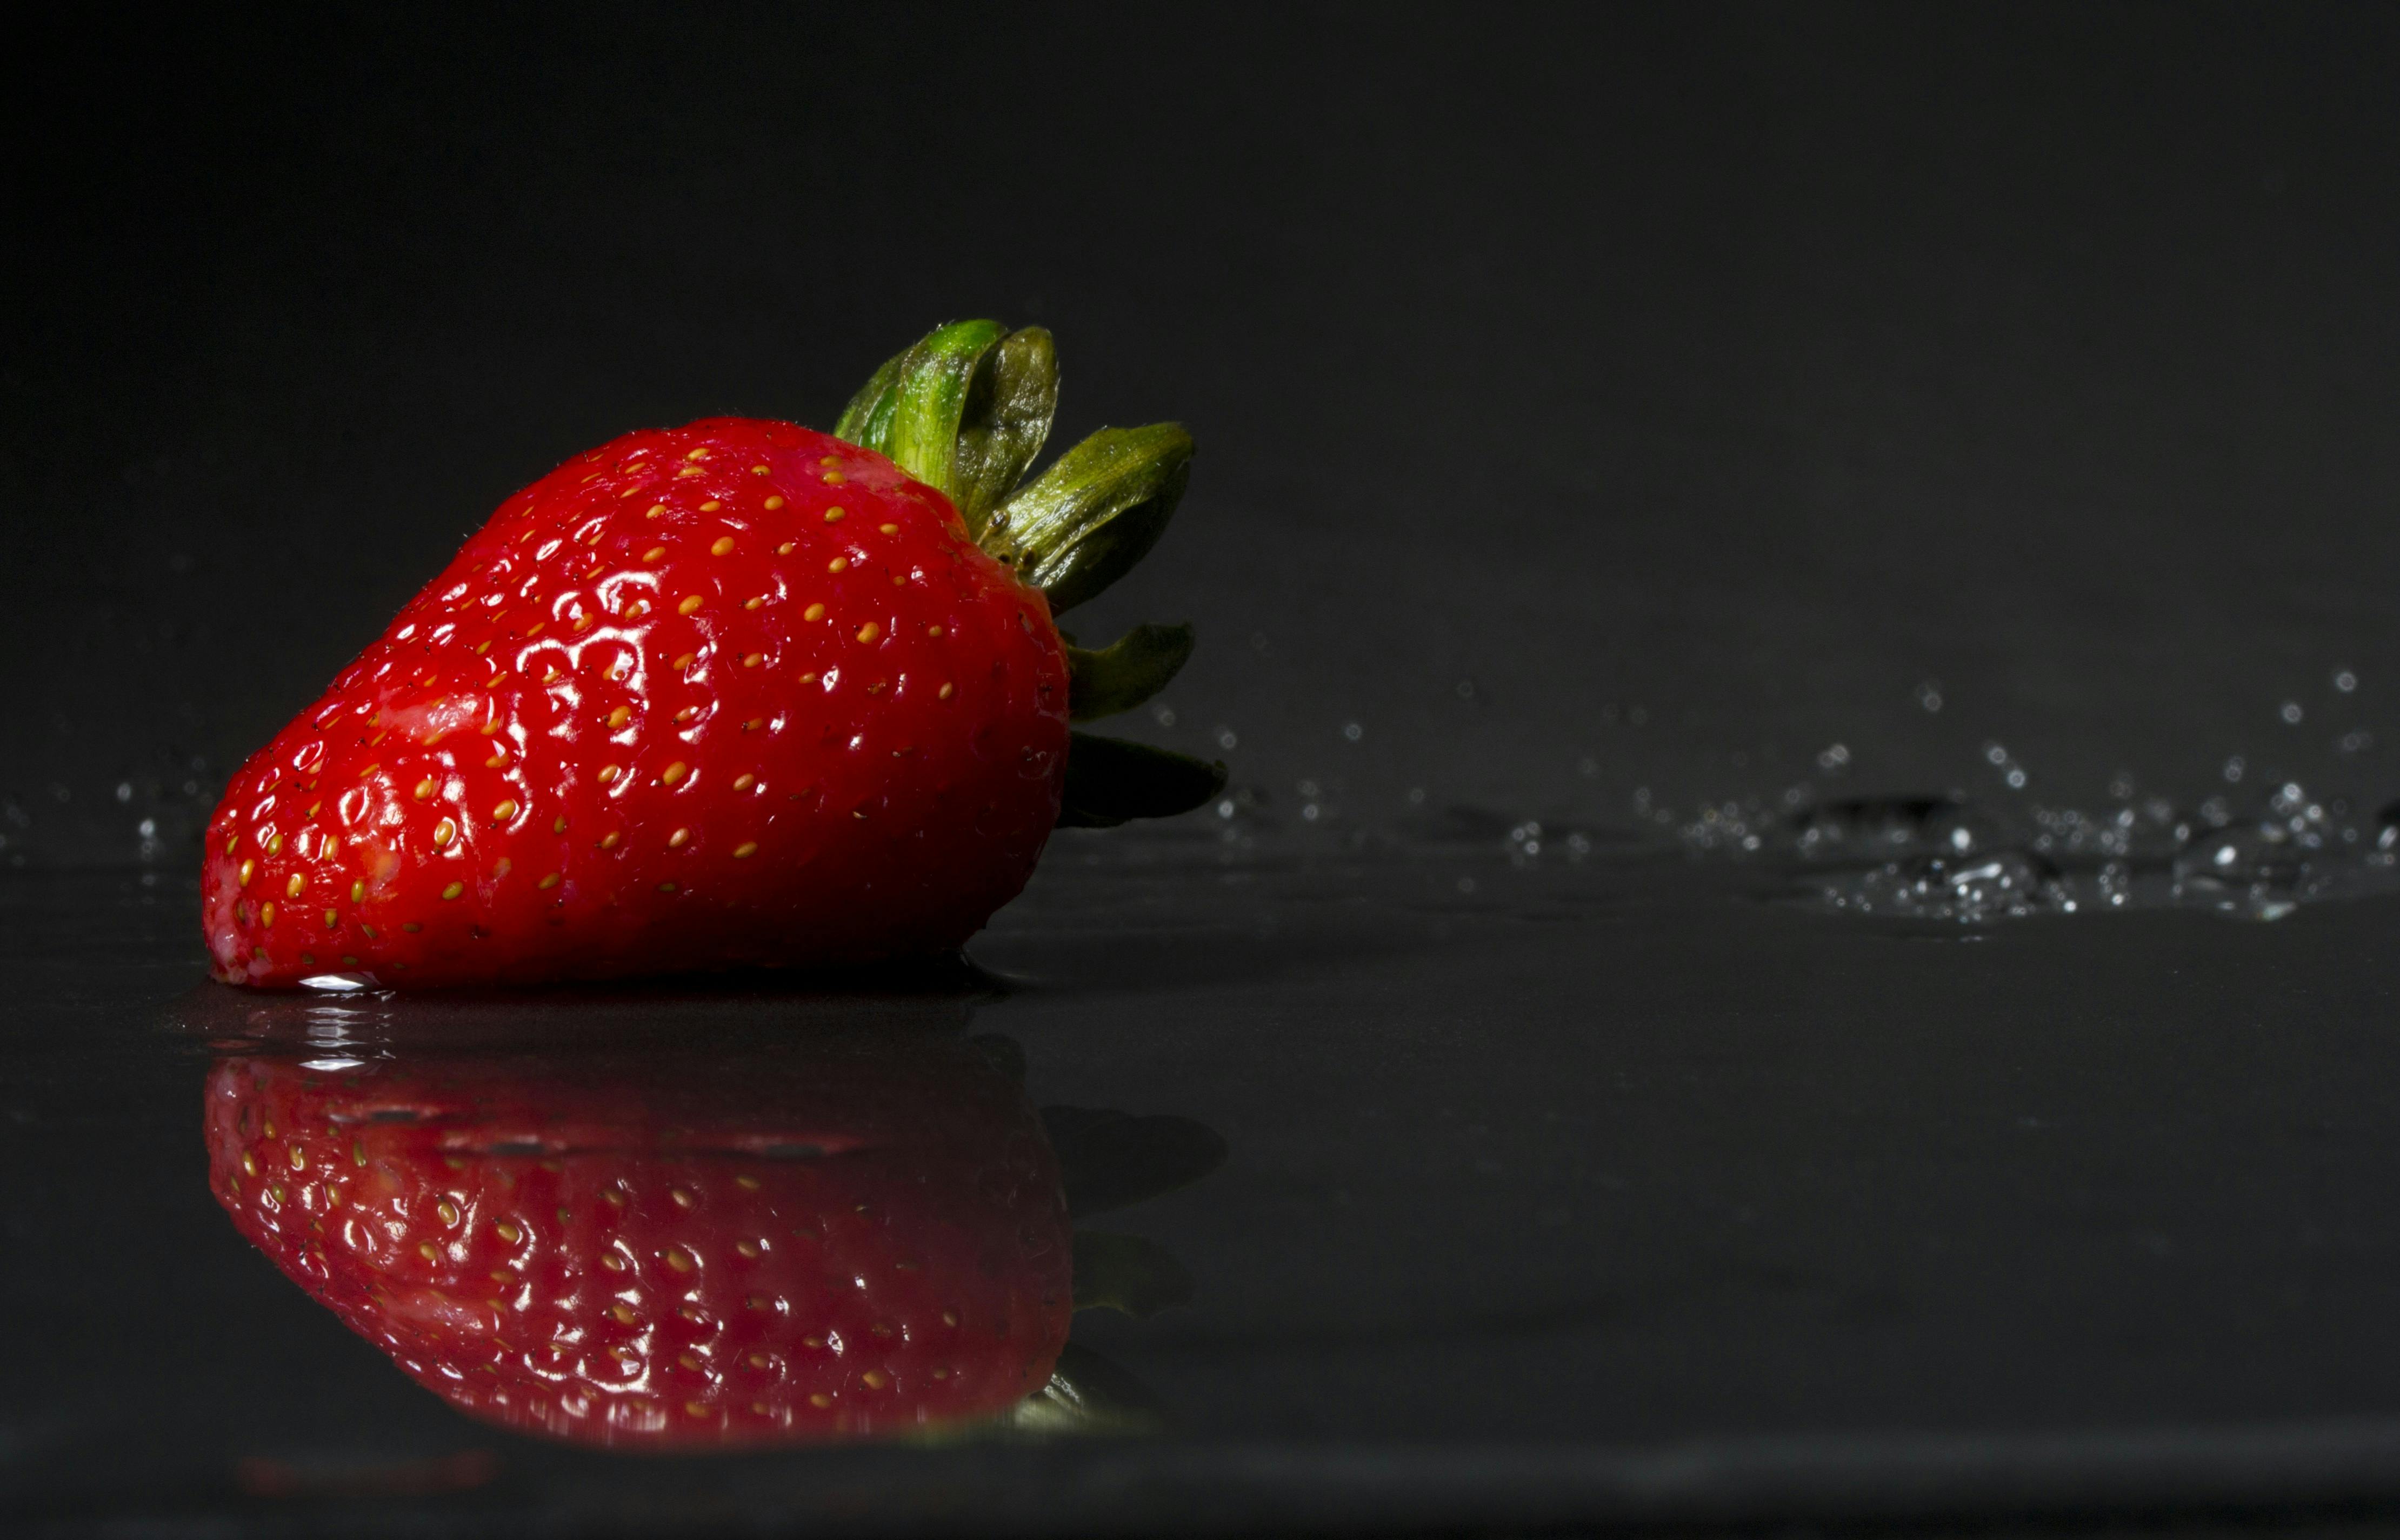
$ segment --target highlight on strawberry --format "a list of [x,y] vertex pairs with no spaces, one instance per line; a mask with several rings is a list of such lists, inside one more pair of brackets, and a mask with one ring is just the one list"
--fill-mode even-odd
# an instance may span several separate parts
[[580,1044],[564,1051],[392,1051],[360,1059],[249,1051],[218,1058],[204,1093],[210,1186],[243,1236],[417,1383],[476,1419],[580,1444],[675,1451],[907,1437],[1139,1431],[1153,1419],[1145,1390],[1104,1360],[1067,1342],[1072,1311],[1098,1305],[1143,1315],[1189,1297],[1190,1278],[1152,1242],[1113,1233],[1070,1234],[1070,1215],[1120,1206],[1202,1177],[1223,1156],[1221,1140],[1188,1121],[1061,1109],[1039,1116],[1024,1097],[1013,1044],[878,1021],[859,1029],[688,1048]]
[[1071,646],[1055,618],[1122,578],[1158,540],[1185,486],[1193,446],[1180,425],[1101,429],[1026,478],[1049,432],[1059,381],[1049,334],[978,320],[942,326],[881,366],[826,434],[784,422],[727,417],[630,434],[577,457],[511,497],[331,688],[239,770],[209,825],[200,894],[214,976],[242,985],[407,988],[599,978],[749,966],[825,968],[954,950],[1022,890],[1054,826],[1105,826],[1191,811],[1222,790],[1224,767],[1070,727],[1140,705],[1173,678],[1193,650],[1191,626],[1141,625],[1097,650]]

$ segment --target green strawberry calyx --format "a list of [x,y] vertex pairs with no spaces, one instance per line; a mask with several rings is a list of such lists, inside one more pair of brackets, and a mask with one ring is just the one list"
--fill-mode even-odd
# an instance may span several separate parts
[[[1165,532],[1188,479],[1194,444],[1179,423],[1100,429],[1057,456],[1039,476],[1025,479],[1048,437],[1060,378],[1056,347],[1047,330],[977,320],[945,323],[880,366],[840,415],[834,436],[883,455],[913,477],[949,496],[979,546],[1044,593],[1054,616],[1089,600],[1131,570]],[[1225,765],[1125,741],[1072,733],[1059,826],[1105,826],[1188,811],[1217,797],[1227,781]],[[1067,645],[1072,719],[1082,721],[1129,711],[1161,691],[1192,655],[1193,628],[1144,624],[1098,650]]]

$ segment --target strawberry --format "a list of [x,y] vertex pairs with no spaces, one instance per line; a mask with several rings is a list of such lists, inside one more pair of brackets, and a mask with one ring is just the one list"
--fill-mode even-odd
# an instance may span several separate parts
[[882,367],[829,435],[786,423],[730,417],[633,433],[575,458],[510,498],[322,696],[241,768],[210,823],[202,877],[203,929],[218,978],[283,987],[312,980],[390,987],[530,982],[731,967],[852,964],[954,949],[1023,888],[1052,827],[1186,811],[1222,786],[1222,767],[1070,731],[1070,721],[1129,708],[1163,686],[1191,651],[1190,628],[1141,626],[1106,650],[1071,647],[1053,618],[1120,577],[1153,543],[1181,494],[1192,446],[1180,427],[1101,430],[1019,488],[1056,407],[1057,362],[1047,334],[979,321],[944,326]]
[[221,1058],[205,1089],[211,1186],[244,1237],[418,1382],[470,1415],[576,1441],[666,1449],[865,1437],[999,1417],[1049,1384],[1072,1312],[1069,1220],[1057,1165],[1040,1121],[1010,1077],[961,1038],[884,1028],[740,1051],[450,1054],[329,1062],[258,1056]]

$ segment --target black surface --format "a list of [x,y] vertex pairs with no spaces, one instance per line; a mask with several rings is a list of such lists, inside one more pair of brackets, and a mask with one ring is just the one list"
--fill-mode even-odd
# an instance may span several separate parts
[[[1936,933],[1758,903],[1767,879],[1653,849],[1698,805],[1887,793],[2058,809],[2155,791],[2180,806],[2297,783],[2357,824],[2393,794],[2400,373],[2400,27],[2373,8],[2112,7],[1365,10],[733,9],[93,21],[14,49],[0,312],[0,845],[9,1318],[0,1474],[14,1509],[57,1521],[551,1532],[665,1525],[990,1529],[2158,1519],[2370,1513],[2400,1499],[2389,898],[2310,906],[2270,926],[2149,911]],[[1201,648],[1142,732],[1232,762],[1240,811],[1160,834],[1070,836],[974,955],[1016,985],[972,1016],[1021,1046],[1040,1102],[1196,1119],[1230,1151],[1207,1180],[1115,1214],[1192,1270],[1193,1302],[1142,1322],[1086,1316],[1077,1335],[1152,1386],[1176,1431],[1150,1441],[617,1463],[484,1432],[417,1390],[247,1250],[206,1193],[196,1114],[205,1053],[163,1026],[198,976],[195,832],[235,764],[327,679],[509,490],[625,428],[733,410],[825,422],[874,362],[937,318],[974,311],[1053,327],[1066,360],[1062,439],[1105,421],[1186,420],[1202,446],[1184,512],[1142,572],[1076,619],[1087,641],[1138,620],[1196,620]],[[357,1494],[476,1448],[497,1474],[430,1506]],[[299,1498],[243,1496],[243,1458],[303,1472]]]

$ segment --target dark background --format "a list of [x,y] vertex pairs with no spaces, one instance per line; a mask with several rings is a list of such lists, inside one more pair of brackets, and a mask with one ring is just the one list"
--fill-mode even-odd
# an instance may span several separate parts
[[1187,420],[1203,452],[1180,525],[1139,575],[1074,621],[1087,638],[1138,618],[1196,620],[1204,644],[1154,736],[1226,756],[1266,804],[1372,825],[1429,799],[1624,825],[1635,785],[1682,805],[1829,777],[1871,790],[1998,789],[1984,747],[2001,743],[2052,801],[2096,801],[2120,771],[2187,801],[2218,789],[2225,758],[2378,798],[2400,783],[2386,743],[2364,744],[2400,675],[2387,595],[2400,563],[2400,24],[2377,7],[2002,7],[573,8],[481,15],[117,17],[16,48],[0,330],[0,830],[9,861],[174,864],[234,765],[317,689],[505,495],[568,455],[633,427],[730,411],[827,422],[873,364],[936,320],[976,312],[1053,327],[1067,362],[1060,441],[1105,421]]

